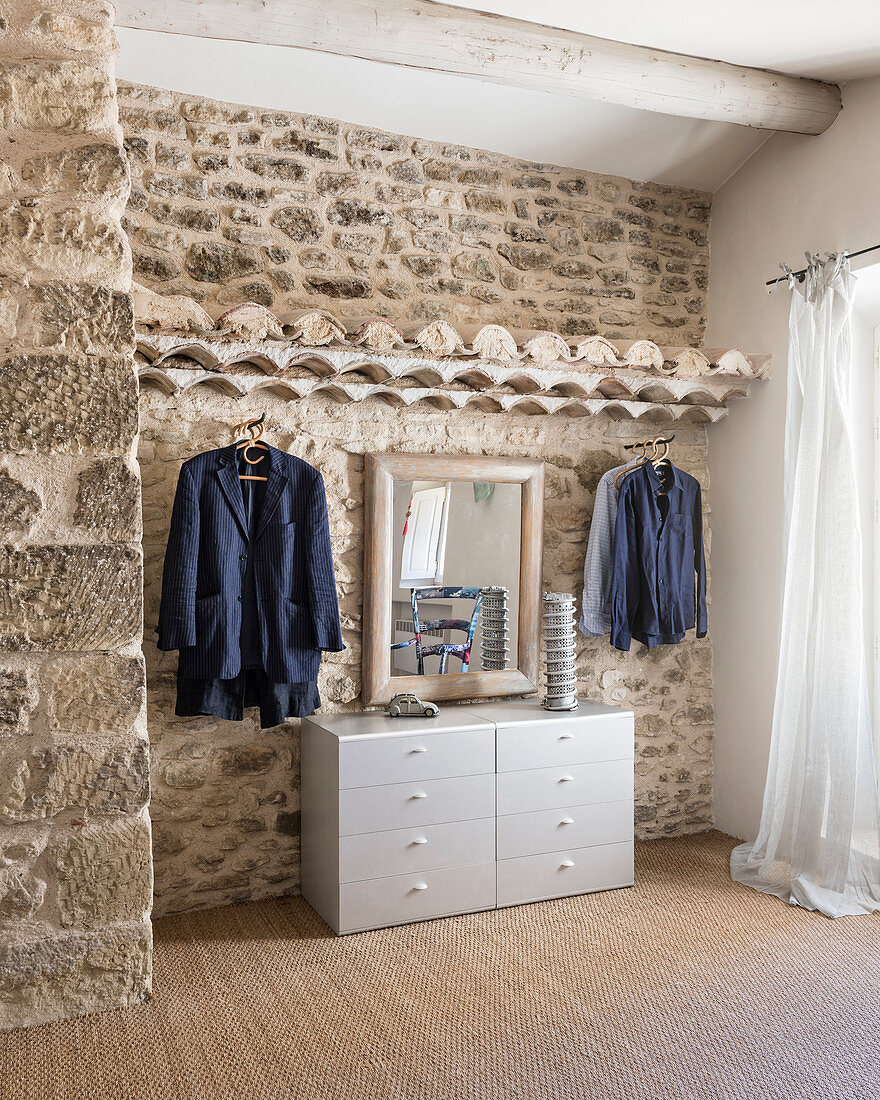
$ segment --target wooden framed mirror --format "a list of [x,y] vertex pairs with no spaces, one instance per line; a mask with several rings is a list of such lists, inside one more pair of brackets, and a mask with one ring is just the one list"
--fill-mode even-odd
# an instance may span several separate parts
[[[362,699],[366,705],[385,704],[396,694],[410,692],[432,701],[531,693],[538,689],[540,638],[540,593],[543,545],[544,465],[539,461],[499,457],[449,457],[441,455],[366,455],[363,669]],[[506,603],[506,631],[498,631],[499,608]],[[500,639],[507,634],[507,654]],[[506,602],[497,590],[507,589]]]

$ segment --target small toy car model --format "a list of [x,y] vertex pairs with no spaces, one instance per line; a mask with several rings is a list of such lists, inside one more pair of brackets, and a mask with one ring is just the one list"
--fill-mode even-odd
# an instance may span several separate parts
[[388,705],[388,712],[390,717],[397,717],[402,715],[432,718],[439,714],[439,707],[433,702],[420,700],[414,693],[402,693],[394,696]]

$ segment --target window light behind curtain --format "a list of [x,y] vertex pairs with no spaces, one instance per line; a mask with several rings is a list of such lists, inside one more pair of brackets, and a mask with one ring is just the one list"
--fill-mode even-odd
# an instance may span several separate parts
[[860,526],[850,420],[851,316],[855,280],[844,257],[836,257],[825,264],[811,263],[802,291],[791,279],[785,460],[784,573],[780,646],[769,764],[760,829],[756,842],[737,847],[731,855],[731,874],[736,881],[832,917],[880,910],[880,814],[871,731],[864,638]]

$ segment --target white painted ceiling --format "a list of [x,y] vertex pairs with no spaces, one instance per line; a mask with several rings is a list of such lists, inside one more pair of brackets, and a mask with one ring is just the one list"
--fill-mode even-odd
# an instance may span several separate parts
[[[120,29],[119,76],[128,80],[241,103],[320,114],[411,135],[491,149],[522,158],[713,191],[718,189],[770,135],[732,125],[644,112],[560,95],[520,90],[471,79],[300,50]],[[880,74],[880,0],[764,0],[742,0],[724,4],[702,0],[618,0],[614,5],[587,0],[482,0],[458,4],[629,42],[840,82]]]
[[729,0],[618,0],[614,4],[592,0],[543,0],[539,6],[532,0],[459,0],[454,6],[491,12],[635,44],[837,82],[880,74],[880,3],[876,0]]

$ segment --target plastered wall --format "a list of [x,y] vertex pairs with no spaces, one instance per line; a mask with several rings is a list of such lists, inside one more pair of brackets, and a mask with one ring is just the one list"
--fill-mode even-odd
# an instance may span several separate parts
[[[875,129],[880,100],[880,79],[852,81],[843,90],[843,111],[833,127],[816,139],[776,133],[717,194],[713,209],[710,344],[730,339],[773,353],[777,366],[773,378],[712,433],[712,466],[716,497],[716,615],[717,785],[715,795],[719,828],[749,840],[758,832],[770,745],[781,607],[783,556],[783,470],[789,295],[784,284],[771,296],[763,283],[778,273],[781,259],[801,267],[805,251],[857,250],[880,242],[880,213],[875,196],[880,154]],[[854,368],[854,390],[859,400],[855,442],[863,454],[872,448],[871,360],[862,357]],[[868,519],[873,491],[870,461],[859,466]],[[869,560],[873,551],[870,526],[865,525],[864,553]],[[854,269],[877,260],[876,252],[853,262]],[[865,616],[874,629],[872,608],[866,605]]]

